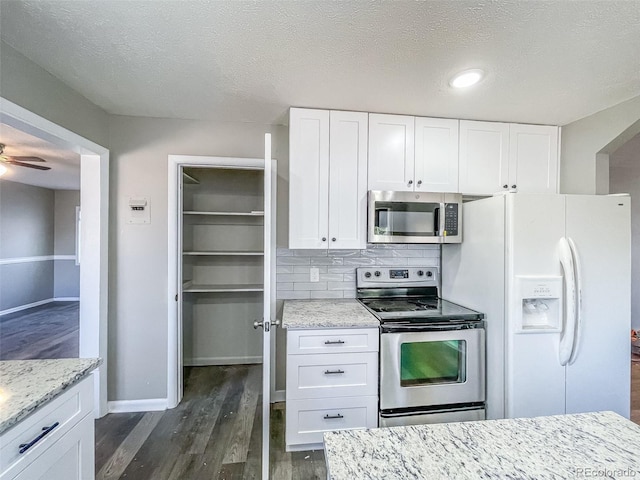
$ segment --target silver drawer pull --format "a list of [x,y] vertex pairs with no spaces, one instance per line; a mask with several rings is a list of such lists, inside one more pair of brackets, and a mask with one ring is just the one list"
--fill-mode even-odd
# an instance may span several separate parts
[[326,375],[338,374],[342,374],[346,373],[342,370],[338,369],[339,370],[327,370],[323,373]]
[[327,340],[323,343],[326,345],[331,345],[344,344],[345,342],[341,340]]
[[344,418],[344,416],[340,414],[332,415],[328,415],[327,413],[324,417],[325,420],[332,419],[340,419]]
[[48,427],[43,427],[41,433],[34,439],[31,442],[19,445],[19,455],[24,453],[52,431],[59,425],[59,422],[55,422],[54,424]]

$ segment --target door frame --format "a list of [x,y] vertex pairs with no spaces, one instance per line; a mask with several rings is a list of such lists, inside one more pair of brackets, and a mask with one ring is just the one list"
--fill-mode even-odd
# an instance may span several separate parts
[[[167,356],[167,408],[175,408],[181,400],[183,391],[181,370],[183,365],[182,352],[182,319],[177,307],[181,304],[182,294],[179,282],[181,275],[181,257],[179,253],[181,248],[180,231],[180,211],[182,203],[180,193],[180,175],[183,167],[206,167],[255,168],[264,169],[265,163],[265,158],[248,158],[182,155],[168,155],[168,272],[167,295],[168,317]],[[272,241],[270,259],[271,287],[271,319],[275,319],[276,312],[275,305],[275,241]],[[271,216],[275,219],[276,180],[277,180],[276,160],[272,160],[271,174],[272,200]],[[272,344],[270,361],[271,369],[270,379],[271,389],[271,398],[274,398],[275,380],[275,350],[274,345],[275,335],[271,335]],[[272,240],[275,240],[275,220],[271,224],[272,232]]]
[[81,176],[81,206],[84,213],[81,225],[81,239],[82,265],[80,271],[80,303],[79,358],[100,357],[104,362],[94,372],[94,387],[95,397],[94,414],[97,419],[107,413],[108,333],[108,231],[109,199],[109,150],[0,96],[0,120],[4,123],[31,135],[80,154]]

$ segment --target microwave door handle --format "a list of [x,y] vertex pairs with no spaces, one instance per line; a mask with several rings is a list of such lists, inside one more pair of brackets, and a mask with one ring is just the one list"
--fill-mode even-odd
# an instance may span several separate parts
[[438,235],[442,237],[446,235],[445,230],[445,203],[440,203],[439,212],[439,220]]

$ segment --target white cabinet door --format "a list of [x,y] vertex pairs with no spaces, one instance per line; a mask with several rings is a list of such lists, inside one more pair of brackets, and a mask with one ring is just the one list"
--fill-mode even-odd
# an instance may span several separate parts
[[554,126],[511,124],[510,129],[509,158],[509,186],[519,192],[526,193],[558,193],[558,127]]
[[94,421],[91,415],[87,415],[84,419],[53,444],[20,473],[13,480],[91,480],[95,478],[94,453]]
[[415,117],[415,190],[431,192],[458,192],[458,136],[459,120]]
[[289,210],[289,249],[317,248],[327,248],[328,242],[329,132],[329,111],[292,108],[290,112],[290,127]]
[[367,194],[367,136],[368,114],[363,112],[330,111],[329,179],[329,248],[356,249],[366,248]]
[[368,174],[368,190],[414,191],[414,117],[408,116],[377,114],[369,114],[369,151]]
[[509,171],[509,123],[468,121],[460,120],[459,191],[464,194],[477,195],[489,195],[508,189]]

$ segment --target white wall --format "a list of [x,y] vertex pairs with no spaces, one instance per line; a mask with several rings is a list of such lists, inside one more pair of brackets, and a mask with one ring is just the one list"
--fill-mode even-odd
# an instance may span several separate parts
[[[264,133],[271,132],[274,137],[273,157],[278,159],[278,170],[286,170],[288,151],[286,140],[288,132],[287,128],[244,123],[216,123],[212,122],[113,116],[110,122],[110,140],[112,172],[110,189],[111,205],[110,217],[111,233],[110,243],[111,253],[109,306],[109,400],[130,400],[166,397],[167,357],[167,273],[167,196],[168,192],[167,163],[169,154],[251,157],[262,157],[264,153]],[[129,196],[141,196],[149,199],[151,223],[147,225],[127,224],[127,200]],[[286,219],[287,209],[282,207],[277,213]],[[287,232],[279,233],[279,238],[286,238]]]
[[632,125],[637,124],[637,131],[631,133],[631,137],[640,131],[640,96],[634,98],[572,123],[562,126],[561,137],[561,162],[560,189],[561,193],[594,194],[601,188],[597,177],[598,169],[596,155],[601,152],[609,154],[621,145],[612,144],[622,133],[629,130]]
[[80,292],[80,268],[75,262],[76,246],[76,207],[80,205],[80,190],[56,190],[54,194],[55,198],[54,215],[55,220],[54,229],[54,255],[66,257],[63,259],[56,259],[54,263],[54,298],[79,298]]
[[631,194],[632,263],[631,268],[632,279],[631,290],[631,316],[632,328],[640,330],[640,135],[638,135],[610,156],[609,189],[611,193],[627,193]]

